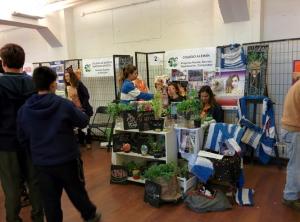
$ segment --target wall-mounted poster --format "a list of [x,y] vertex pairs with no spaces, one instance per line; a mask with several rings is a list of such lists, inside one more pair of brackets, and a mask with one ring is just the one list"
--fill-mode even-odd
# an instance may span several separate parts
[[54,62],[50,62],[50,66],[52,70],[54,70],[57,74],[58,78],[57,79],[57,87],[56,94],[63,97],[65,96],[65,86],[63,78],[64,76],[64,61],[52,61]]
[[253,45],[247,47],[247,72],[246,79],[245,94],[248,95],[265,95],[266,93],[266,73],[267,69],[268,53],[268,45]]
[[167,51],[165,54],[165,65],[166,69],[170,70],[169,74],[172,76],[172,80],[176,81],[187,80],[190,72],[190,77],[196,81],[195,79],[198,74],[201,75],[204,71],[210,72],[215,71],[216,55],[216,48],[212,47],[206,47],[208,48],[185,49],[181,50],[177,50]]
[[84,59],[82,60],[83,70],[83,76],[86,77],[97,77],[112,76],[114,75],[113,68],[113,59],[112,57],[109,57],[105,58],[100,58],[88,59]]
[[298,80],[300,79],[300,60],[294,60],[293,63],[293,69],[292,80],[292,84],[293,84]]
[[211,87],[215,95],[218,102],[223,108],[228,107],[233,107],[237,106],[237,101],[239,98],[244,96],[244,90],[245,80],[246,70],[239,70],[237,71],[226,71],[216,73],[215,77],[212,81],[211,83]]
[[239,44],[229,44],[231,45],[217,47],[217,70],[209,85],[211,86],[212,90],[216,96],[217,101],[221,105],[223,109],[235,109],[237,106],[237,101],[239,98],[244,96],[245,81],[246,71],[246,58],[243,47]]

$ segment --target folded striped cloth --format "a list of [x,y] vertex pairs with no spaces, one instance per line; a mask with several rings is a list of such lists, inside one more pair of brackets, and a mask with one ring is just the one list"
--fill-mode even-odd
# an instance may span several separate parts
[[242,142],[256,149],[259,147],[263,131],[261,128],[254,124],[243,116],[239,121],[240,125],[245,126],[246,128],[245,132],[242,138],[241,139]]
[[234,124],[218,123],[211,123],[209,127],[209,129],[207,139],[204,148],[207,149],[214,151],[219,152],[220,148],[220,144],[224,143],[228,139],[232,138],[239,144],[244,133],[244,129],[238,125]]
[[252,189],[243,188],[239,188],[236,192],[235,199],[236,203],[241,206],[254,206],[254,202],[253,198],[254,194],[254,190]]
[[209,178],[214,174],[214,169],[212,161],[206,158],[198,156],[194,166],[192,167],[191,171],[201,182],[206,183]]

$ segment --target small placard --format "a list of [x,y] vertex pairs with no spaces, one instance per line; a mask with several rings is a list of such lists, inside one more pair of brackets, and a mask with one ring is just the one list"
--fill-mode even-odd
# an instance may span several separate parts
[[136,129],[138,128],[137,117],[137,112],[135,110],[131,110],[129,111],[124,111],[123,114],[124,129],[126,130],[131,129]]
[[144,201],[144,202],[148,202],[150,205],[158,208],[160,203],[161,187],[160,185],[151,181],[147,180],[146,180],[145,184]]
[[152,112],[138,112],[137,118],[138,122],[138,127],[140,131],[143,131],[152,130],[152,122],[155,118],[154,113]]
[[125,166],[117,165],[111,165],[111,174],[110,183],[121,184],[126,184],[127,182],[128,174],[127,170]]

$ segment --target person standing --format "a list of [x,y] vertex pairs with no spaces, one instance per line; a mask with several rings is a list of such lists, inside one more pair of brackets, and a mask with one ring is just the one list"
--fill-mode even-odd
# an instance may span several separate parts
[[[80,81],[81,75],[80,76],[74,72],[72,68],[67,68],[64,75],[65,91],[66,97],[74,103],[76,107],[82,110],[90,117],[93,115],[93,109],[89,102],[89,97],[90,99],[89,93],[87,89],[84,84]],[[80,144],[85,145],[86,143],[87,148],[91,148],[91,133],[88,128],[85,135],[85,133],[82,128],[77,130],[78,134],[78,139]]]
[[83,168],[78,145],[73,130],[75,127],[82,128],[86,127],[90,118],[70,101],[55,95],[57,74],[50,67],[37,67],[33,73],[33,80],[38,93],[30,97],[20,109],[18,113],[17,123],[18,125],[18,138],[21,144],[30,144],[30,148],[32,160],[39,173],[38,176],[47,222],[63,222],[63,215],[61,207],[61,195],[64,188],[69,198],[78,211],[80,211],[82,218],[87,222],[99,222],[101,214],[96,212],[96,208],[89,198],[86,190],[83,172]]
[[289,90],[285,98],[282,119],[281,118],[282,125],[281,134],[283,141],[287,146],[287,154],[289,159],[287,167],[286,182],[283,193],[283,197],[282,201],[284,205],[295,209],[300,210],[300,201],[299,197],[300,187],[300,114],[300,81],[297,81]]
[[128,104],[132,101],[141,100],[149,100],[153,99],[153,95],[154,94],[141,92],[134,84],[133,81],[137,79],[138,75],[137,69],[134,65],[128,64],[123,68],[121,73],[120,74],[119,85],[121,86],[121,90],[120,101],[122,103]]
[[21,147],[17,140],[16,125],[17,111],[24,103],[26,99],[34,93],[34,86],[31,77],[23,74],[23,67],[25,59],[25,53],[22,47],[16,44],[11,43],[3,46],[0,50],[0,56],[2,60],[2,65],[5,72],[4,74],[0,76],[0,132],[0,177],[1,183],[5,197],[6,221],[9,222],[18,222],[23,220],[19,217],[20,209],[21,188],[22,180],[22,176],[24,176],[29,188],[30,199],[32,206],[31,217],[34,222],[39,222],[43,221],[43,211],[38,186],[38,182],[36,172],[29,157],[28,152]]

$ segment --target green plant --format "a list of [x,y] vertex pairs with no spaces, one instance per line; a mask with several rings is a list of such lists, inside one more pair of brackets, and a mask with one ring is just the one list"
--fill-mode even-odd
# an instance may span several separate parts
[[129,104],[120,103],[116,104],[118,103],[109,103],[107,109],[107,113],[114,117],[118,116],[124,111],[133,110],[134,108],[133,106]]
[[163,109],[162,98],[162,94],[160,93],[162,92],[156,91],[154,95],[154,97],[152,101],[152,108],[156,119],[159,119],[161,117]]
[[190,119],[189,118],[193,113],[195,117],[198,113],[200,109],[200,103],[199,99],[195,98],[188,98],[188,99],[181,102],[177,104],[176,108],[178,113],[184,115],[186,119]]
[[153,136],[149,136],[147,143],[149,144],[151,152],[151,153],[155,154],[153,153],[161,153],[162,149],[162,145],[161,142],[157,141],[154,140]]
[[177,168],[175,164],[176,163],[170,162],[172,163],[163,164],[153,165],[145,171],[144,177],[149,180],[154,181],[155,179],[159,177],[163,177],[166,180],[170,180],[172,177],[177,176],[178,172],[177,173]]
[[125,164],[124,165],[127,169],[130,174],[131,174],[133,170],[138,169],[138,165],[133,161],[131,161]]
[[188,167],[188,163],[187,161],[183,159],[179,159],[178,162],[178,176],[184,178],[188,179],[190,174],[189,171]]

